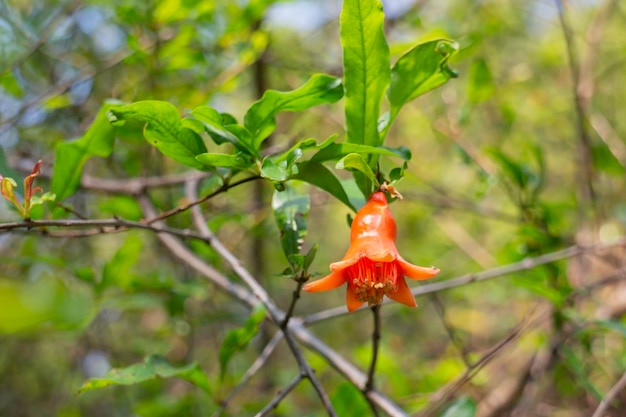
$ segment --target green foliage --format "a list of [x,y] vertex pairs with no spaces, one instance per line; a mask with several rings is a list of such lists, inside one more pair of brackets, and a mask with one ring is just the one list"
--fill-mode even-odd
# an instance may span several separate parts
[[117,368],[110,370],[103,378],[93,378],[88,380],[82,385],[78,391],[79,394],[85,392],[103,388],[113,385],[133,385],[159,378],[179,378],[187,381],[201,389],[209,395],[211,391],[209,381],[207,376],[202,369],[199,364],[195,363],[178,367],[171,365],[164,357],[157,355],[152,355],[145,358],[142,363],[134,364],[124,368]]
[[244,118],[244,125],[251,134],[253,139],[253,147],[259,150],[264,140],[276,129],[275,116],[280,112],[298,112],[325,103],[334,103],[343,97],[343,88],[340,79],[324,74],[315,74],[303,86],[290,92],[282,92],[271,90],[266,91],[261,99],[253,104],[247,112]]
[[57,146],[53,169],[54,173],[51,184],[51,191],[56,195],[57,201],[61,201],[74,193],[79,186],[84,165],[89,159],[95,156],[106,158],[112,153],[114,147],[115,135],[114,127],[109,122],[107,115],[110,110],[121,105],[110,101],[102,106],[90,127],[80,139],[70,142],[63,142]]
[[107,113],[110,122],[115,126],[120,126],[128,120],[145,121],[144,134],[145,139],[165,155],[184,165],[202,170],[205,166],[196,160],[196,156],[206,152],[206,147],[198,134],[190,128],[184,126],[180,119],[177,109],[171,103],[156,101],[143,101],[109,109]]
[[243,351],[257,334],[259,331],[261,323],[265,320],[266,310],[262,304],[257,304],[244,324],[243,327],[231,330],[227,333],[222,342],[219,352],[220,378],[223,379],[226,374],[228,365],[234,355],[239,352]]
[[344,417],[359,417],[367,415],[371,412],[367,403],[358,389],[351,384],[342,384],[336,389],[331,398],[331,401],[338,415]]
[[345,111],[347,138],[347,142],[375,146],[379,146],[381,142],[378,132],[378,120],[380,113],[380,107],[383,96],[390,82],[389,49],[383,29],[384,17],[381,0],[344,0],[341,15],[341,39],[343,51],[343,56],[345,95]]
[[448,67],[448,61],[458,49],[456,43],[448,40],[438,39],[417,45],[400,57],[391,69],[391,79],[387,95],[390,105],[390,114],[383,131],[383,138],[397,116],[402,107],[407,103],[447,82],[451,78],[456,78],[457,74]]
[[280,191],[274,191],[272,202],[272,207],[276,221],[280,234],[280,239],[284,254],[294,267],[291,256],[299,254],[307,234],[307,220],[311,206],[310,205],[309,188],[297,183],[292,181],[286,184],[284,190]]

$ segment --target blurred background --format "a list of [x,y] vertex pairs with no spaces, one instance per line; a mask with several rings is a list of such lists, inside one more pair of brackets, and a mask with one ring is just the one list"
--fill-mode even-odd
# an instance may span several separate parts
[[[399,189],[406,199],[391,206],[399,227],[398,248],[407,261],[441,268],[438,281],[487,270],[577,245],[605,244],[604,248],[489,280],[418,297],[418,310],[392,304],[383,308],[383,336],[378,367],[378,387],[413,415],[440,415],[449,401],[475,406],[478,416],[589,416],[626,370],[626,295],[623,241],[626,219],[626,101],[626,5],[616,0],[530,1],[384,0],[392,61],[417,42],[440,38],[454,39],[461,48],[450,64],[460,76],[405,107],[389,135],[387,146],[407,146],[414,155]],[[227,331],[242,325],[250,313],[186,267],[176,262],[149,232],[133,231],[78,239],[48,237],[36,232],[0,233],[0,416],[207,416],[230,391],[272,335],[264,330],[245,351],[234,357],[222,381],[216,353]],[[257,0],[207,1],[171,0],[88,1],[0,0],[0,174],[21,180],[39,158],[44,161],[43,179],[36,181],[46,191],[56,145],[82,136],[105,100],[167,100],[183,112],[206,104],[242,119],[246,109],[267,89],[291,90],[319,71],[341,77],[340,0],[285,1]],[[258,278],[281,308],[287,308],[295,283],[279,275],[286,267],[270,205],[272,186],[257,181],[219,196],[204,206],[212,229]],[[161,354],[173,363],[199,362],[213,384],[211,396],[180,380],[156,380],[129,387],[114,387],[75,395],[84,380],[142,360],[149,354]],[[320,190],[313,190],[306,247],[320,244],[313,270],[323,274],[346,250],[348,241],[347,208]],[[92,177],[118,179],[184,172],[183,168],[152,149],[139,134],[117,143],[111,158],[90,160],[85,169]],[[335,133],[343,134],[343,108],[341,102],[300,113],[281,114],[270,146],[285,147],[294,140],[310,137],[320,141]],[[356,313],[313,325],[313,333],[365,370],[370,360],[371,322],[365,313]],[[261,372],[229,406],[224,415],[252,415],[292,378],[295,364],[281,359],[282,345]],[[89,218],[140,218],[141,212],[133,197],[81,190],[67,202]],[[337,405],[349,400],[358,416],[369,413],[360,396],[320,358],[310,353],[309,360]],[[302,384],[275,410],[275,416],[324,416],[311,386]],[[303,315],[344,304],[344,291],[302,295],[295,315]],[[163,211],[184,202],[183,190],[170,188],[153,192],[153,199]],[[213,250],[189,242],[195,251],[228,273]],[[624,416],[626,395],[620,394],[603,416]],[[0,204],[1,223],[19,219],[6,204]],[[184,228],[192,223],[186,214],[170,219],[172,226]]]

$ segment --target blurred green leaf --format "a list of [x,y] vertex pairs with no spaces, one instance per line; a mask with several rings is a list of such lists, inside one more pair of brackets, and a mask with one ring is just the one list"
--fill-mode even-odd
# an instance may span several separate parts
[[254,149],[258,150],[263,142],[276,128],[275,116],[280,112],[286,111],[297,112],[325,103],[333,103],[339,100],[343,95],[343,88],[340,79],[324,74],[315,74],[302,86],[295,90],[287,92],[271,90],[266,91],[261,99],[253,104],[247,112],[244,118],[244,125],[252,135]]
[[85,327],[94,316],[95,312],[91,295],[81,290],[70,289],[60,280],[49,277],[43,277],[34,282],[22,283],[0,279],[0,329],[0,333],[9,333],[37,331],[43,325],[48,323],[59,329],[75,329]]
[[601,400],[603,398],[603,394],[598,389],[590,380],[588,374],[588,365],[586,361],[578,356],[574,350],[569,346],[565,345],[565,346],[560,347],[560,351],[563,356],[565,364],[570,371],[576,376],[575,381],[583,388],[594,396],[597,400]]
[[137,236],[131,234],[117,251],[111,260],[105,264],[102,274],[102,281],[98,289],[102,289],[114,286],[126,290],[131,289],[134,278],[133,268],[137,263],[143,247],[143,241]]
[[477,409],[477,405],[475,401],[469,397],[463,396],[454,401],[439,417],[475,417]]
[[310,209],[310,204],[309,189],[305,184],[292,181],[286,183],[284,191],[274,191],[272,202],[272,207],[274,215],[280,234],[280,239],[284,254],[291,263],[290,255],[299,254],[305,239],[307,232],[307,220]]
[[347,383],[343,383],[336,388],[330,399],[337,415],[343,417],[363,417],[371,414],[370,408],[362,393],[352,384]]
[[123,368],[118,368],[110,370],[103,378],[93,378],[86,381],[78,390],[79,394],[84,392],[102,388],[112,385],[133,385],[159,378],[169,378],[176,377],[187,381],[201,389],[208,394],[211,390],[208,378],[200,366],[196,363],[178,367],[172,365],[164,358],[158,355],[152,355],[145,358],[144,362],[136,364]]
[[221,380],[224,378],[228,365],[233,355],[245,349],[258,332],[261,324],[265,320],[266,311],[263,305],[259,303],[253,309],[250,315],[246,321],[243,327],[231,330],[227,333],[220,347],[219,355],[220,371]]
[[438,39],[417,45],[399,58],[391,69],[391,80],[387,94],[390,105],[390,112],[389,119],[385,124],[383,131],[383,138],[403,106],[410,101],[446,83],[449,79],[458,76],[448,66],[448,61],[458,48],[455,42],[443,39]]
[[5,72],[0,74],[0,86],[13,96],[17,98],[22,98],[24,94],[24,91],[17,78],[13,74],[12,72]]
[[340,31],[343,54],[345,97],[345,113],[347,136],[347,142],[376,146],[381,144],[378,128],[381,101],[390,82],[390,58],[389,49],[384,32],[384,16],[381,0],[344,0],[340,20]]
[[491,72],[487,63],[484,59],[474,60],[469,68],[467,79],[468,77],[468,97],[471,102],[476,103],[488,100],[494,93],[495,89]]
[[330,170],[320,163],[309,161],[298,164],[299,172],[293,175],[292,179],[302,180],[311,184],[329,193],[354,211],[356,211],[345,191],[341,183],[337,178]]
[[51,186],[51,190],[56,196],[57,201],[61,201],[74,193],[80,184],[84,164],[92,157],[96,156],[106,158],[112,153],[115,139],[114,127],[110,123],[106,114],[112,109],[121,107],[119,103],[109,102],[102,106],[92,124],[80,139],[70,142],[60,143],[56,149]]
[[110,122],[116,125],[128,120],[137,120],[145,123],[144,130],[144,138],[165,155],[182,164],[197,169],[204,169],[205,165],[196,160],[196,155],[206,153],[207,149],[199,135],[192,130],[183,126],[177,108],[168,102],[150,100],[137,102],[109,109],[108,115]]

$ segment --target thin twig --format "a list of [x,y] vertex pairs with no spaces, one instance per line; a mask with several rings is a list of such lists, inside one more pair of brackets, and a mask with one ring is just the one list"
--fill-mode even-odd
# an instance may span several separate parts
[[605,412],[608,408],[610,404],[620,392],[626,388],[626,373],[624,373],[618,381],[609,391],[604,397],[594,412],[592,417],[603,417]]
[[[373,314],[372,350],[372,357],[367,376],[367,380],[365,386],[365,390],[366,392],[374,389],[375,385],[375,371],[378,358],[381,336],[381,320],[380,315],[381,305],[378,304],[370,308]],[[368,400],[374,416],[378,417],[379,415],[376,404]]]
[[468,356],[468,353],[465,347],[459,339],[454,329],[450,325],[447,320],[445,314],[445,307],[444,305],[436,293],[430,293],[429,297],[434,307],[437,314],[440,319],[449,338],[453,345],[457,348],[464,363],[468,368],[472,366]]
[[564,11],[564,6],[561,0],[555,0],[562,29],[565,40],[569,66],[572,76],[572,87],[576,116],[576,126],[580,143],[579,148],[580,169],[576,171],[580,177],[578,183],[580,187],[579,192],[582,200],[592,212],[594,223],[597,219],[595,218],[596,204],[596,198],[593,183],[594,176],[591,140],[586,123],[585,98],[581,93],[581,89],[579,89],[581,74],[571,30]]
[[278,394],[273,398],[271,402],[267,404],[264,408],[255,415],[255,417],[262,417],[268,415],[272,410],[276,408],[283,399],[298,385],[305,376],[303,373],[300,373],[284,388],[278,392]]
[[194,207],[214,197],[219,194],[227,191],[232,188],[245,183],[256,180],[262,178],[259,176],[252,176],[240,180],[235,182],[231,184],[225,183],[219,188],[213,192],[202,197],[194,199],[193,201],[187,204],[180,206],[174,208],[151,218],[146,220],[148,224],[159,221]]
[[[454,381],[446,386],[444,389],[434,395],[428,407],[420,413],[420,416],[431,416],[445,404],[463,385],[469,381],[482,369],[488,364],[504,349],[520,337],[524,329],[530,327],[530,323],[526,317],[521,322],[516,325],[509,333],[483,355],[478,360],[465,370],[465,372]],[[532,321],[532,324],[540,323],[545,319],[545,315],[541,315]]]

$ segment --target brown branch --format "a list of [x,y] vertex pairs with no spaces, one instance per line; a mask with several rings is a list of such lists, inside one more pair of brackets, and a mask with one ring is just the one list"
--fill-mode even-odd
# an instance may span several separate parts
[[255,415],[255,417],[262,417],[268,415],[272,410],[276,408],[283,399],[297,386],[306,375],[302,373],[300,373],[284,388],[273,398],[271,402],[266,405],[260,412]]
[[[572,36],[572,32],[564,12],[564,6],[561,0],[555,0],[556,5],[565,41],[570,71],[572,75],[572,91],[576,116],[576,127],[578,135],[579,145],[579,155],[580,169],[576,170],[580,178],[577,182],[579,185],[579,195],[583,203],[583,209],[591,210],[593,223],[597,222],[596,209],[596,198],[593,185],[594,177],[594,170],[592,156],[592,149],[591,140],[586,123],[587,118],[585,105],[587,100],[579,87],[581,82],[581,70],[577,59],[576,50]],[[587,218],[589,214],[584,212],[580,214],[583,219]],[[593,224],[594,229],[597,230],[597,224]]]
[[604,397],[594,412],[592,417],[603,417],[605,412],[608,408],[610,404],[620,392],[626,388],[626,373],[624,373],[618,381],[609,391]]
[[[365,385],[365,392],[373,390],[375,386],[375,371],[378,358],[381,336],[381,319],[380,315],[381,305],[379,304],[372,307],[371,310],[373,314],[372,350],[372,357],[369,368]],[[378,417],[379,415],[376,405],[368,399],[373,415]]]

